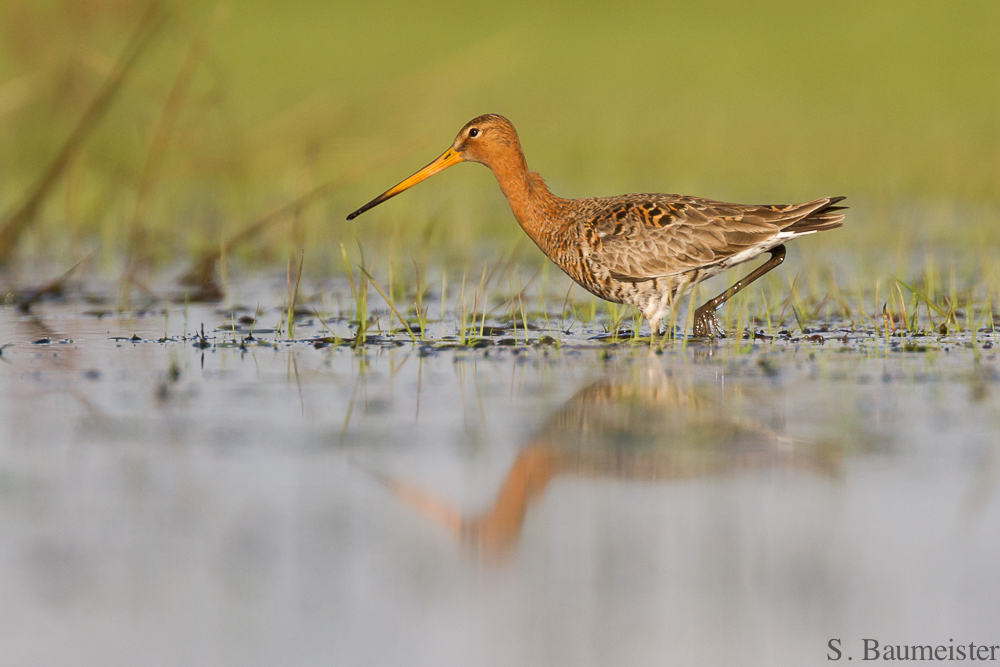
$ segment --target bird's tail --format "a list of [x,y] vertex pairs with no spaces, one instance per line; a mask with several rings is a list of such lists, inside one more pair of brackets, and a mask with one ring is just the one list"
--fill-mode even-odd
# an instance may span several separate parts
[[847,197],[841,196],[821,199],[813,202],[816,206],[811,212],[783,230],[801,233],[807,233],[817,231],[824,231],[841,227],[845,217],[842,212],[849,207],[835,205]]

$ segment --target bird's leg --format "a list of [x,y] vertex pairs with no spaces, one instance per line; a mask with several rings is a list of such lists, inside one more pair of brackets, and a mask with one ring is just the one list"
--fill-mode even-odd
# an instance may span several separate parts
[[651,333],[651,338],[655,341],[659,339],[660,335],[660,331],[662,324],[662,317],[646,317],[649,324]]
[[756,269],[744,278],[738,281],[724,292],[696,309],[694,316],[693,336],[698,337],[725,337],[725,332],[721,327],[714,313],[720,307],[729,299],[742,289],[782,263],[785,257],[786,250],[783,244],[770,249],[770,259]]

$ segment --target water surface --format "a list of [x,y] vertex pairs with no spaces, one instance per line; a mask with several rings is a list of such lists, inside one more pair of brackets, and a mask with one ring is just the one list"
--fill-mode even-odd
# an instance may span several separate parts
[[[841,638],[844,654],[860,661],[862,637],[895,644],[1000,643],[997,627],[1000,503],[997,499],[998,362],[989,336],[929,338],[909,346],[858,332],[826,331],[822,337],[668,343],[658,353],[646,343],[594,341],[600,326],[495,333],[483,347],[413,344],[406,333],[371,332],[371,343],[355,347],[314,339],[352,335],[347,319],[302,317],[291,342],[273,332],[281,300],[263,297],[254,332],[211,305],[158,304],[143,316],[122,317],[81,300],[1,310],[0,405],[0,663],[21,665],[530,664],[826,665],[829,639]],[[453,320],[432,324],[431,338],[456,334]]]

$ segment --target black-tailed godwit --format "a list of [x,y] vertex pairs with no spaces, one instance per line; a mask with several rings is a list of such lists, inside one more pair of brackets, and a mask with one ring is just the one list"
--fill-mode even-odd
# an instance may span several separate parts
[[785,255],[784,243],[796,237],[843,226],[843,207],[835,205],[845,197],[829,197],[792,205],[741,205],[673,194],[633,194],[598,198],[564,199],[553,195],[537,173],[529,171],[516,130],[506,118],[491,113],[471,120],[458,134],[450,148],[430,164],[348,216],[348,221],[429,177],[461,161],[481,162],[492,170],[520,226],[553,262],[586,290],[608,301],[633,305],[648,319],[654,337],[678,298],[700,282],[768,251],[770,258],[744,278],[695,310],[693,335],[700,337],[725,336],[714,313],[728,298],[783,262]]

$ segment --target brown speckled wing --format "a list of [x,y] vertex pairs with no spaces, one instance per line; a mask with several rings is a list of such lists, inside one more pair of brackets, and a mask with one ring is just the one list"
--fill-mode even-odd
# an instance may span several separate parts
[[783,231],[802,233],[841,226],[843,215],[830,213],[831,207],[840,198],[830,198],[786,206],[762,206],[733,204],[677,195],[639,194],[619,197],[584,200],[578,213],[590,244],[590,262],[608,269],[615,280],[636,282],[715,266],[744,251],[765,245]]

